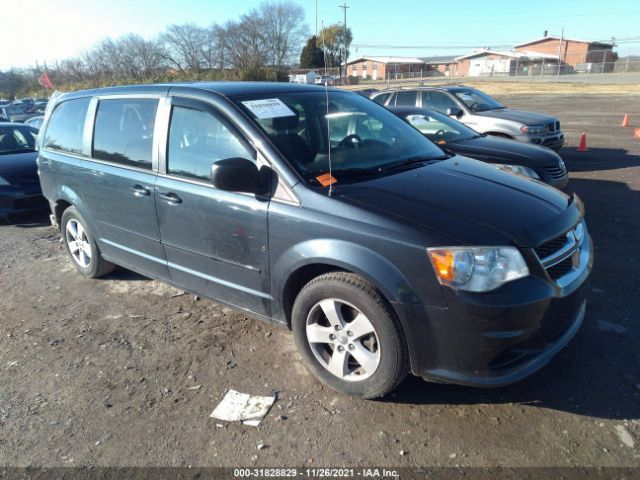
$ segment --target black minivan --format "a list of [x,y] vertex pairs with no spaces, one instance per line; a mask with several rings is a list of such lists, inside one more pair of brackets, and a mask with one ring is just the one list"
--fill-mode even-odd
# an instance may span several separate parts
[[292,328],[299,351],[313,374],[338,391],[369,398],[382,396],[394,389],[409,371],[428,380],[493,387],[520,380],[546,364],[577,332],[585,314],[587,283],[594,256],[581,201],[535,180],[470,159],[446,153],[391,112],[358,94],[316,86],[248,82],[244,83],[192,83],[118,87],[63,94],[50,102],[41,134],[38,164],[42,187],[73,264],[86,277],[100,277],[118,265],[240,309],[253,316]]

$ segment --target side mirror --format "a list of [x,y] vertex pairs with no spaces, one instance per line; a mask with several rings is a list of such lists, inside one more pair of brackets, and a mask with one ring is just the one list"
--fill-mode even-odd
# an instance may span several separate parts
[[260,189],[260,176],[258,167],[254,162],[245,158],[235,157],[214,162],[211,167],[211,181],[214,187],[221,190],[250,193],[259,193]]
[[456,107],[452,108],[448,108],[446,111],[447,116],[459,118],[463,115],[463,111],[459,108],[454,108]]

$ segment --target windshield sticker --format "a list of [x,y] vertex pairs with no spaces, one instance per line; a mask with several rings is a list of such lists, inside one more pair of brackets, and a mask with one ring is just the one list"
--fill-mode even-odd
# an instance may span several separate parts
[[295,116],[294,112],[278,98],[271,99],[267,99],[246,101],[241,102],[259,119],[269,119],[282,117]]
[[326,187],[331,185],[337,182],[337,178],[336,180],[330,173],[325,173],[325,174],[317,176],[316,179],[323,187]]

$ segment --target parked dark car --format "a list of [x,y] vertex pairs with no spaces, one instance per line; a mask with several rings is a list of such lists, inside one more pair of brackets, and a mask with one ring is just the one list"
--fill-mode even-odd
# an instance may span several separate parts
[[431,110],[413,107],[387,107],[395,114],[416,128],[428,138],[444,149],[450,152],[494,164],[502,169],[543,181],[552,186],[561,189],[567,185],[569,179],[565,164],[561,157],[553,150],[535,145],[518,142],[511,140],[482,134],[447,116]]
[[8,122],[21,123],[36,114],[29,113],[24,105],[19,104],[13,105],[8,105],[0,106],[0,117],[4,118]]
[[72,263],[82,275],[93,278],[107,274],[116,264],[238,308],[248,315],[291,327],[300,353],[313,374],[334,389],[368,398],[382,396],[396,387],[409,370],[425,379],[483,386],[501,385],[522,379],[547,363],[576,333],[585,314],[587,282],[592,266],[592,248],[580,200],[543,184],[499,170],[490,164],[446,153],[388,110],[355,93],[315,86],[282,83],[222,82],[117,87],[65,94],[55,99],[47,114],[40,137],[39,166],[42,187]]
[[412,89],[388,90],[374,94],[370,97],[377,103],[387,106],[409,106],[427,108],[453,117],[479,132],[501,137],[513,139],[525,143],[530,143],[560,150],[564,142],[564,135],[557,118],[544,114],[508,108],[487,94],[476,89],[468,87],[451,85],[438,87],[423,87]]
[[7,220],[13,216],[46,209],[48,205],[41,192],[37,171],[35,141],[38,131],[33,128],[19,124],[5,123],[0,123],[0,219]]

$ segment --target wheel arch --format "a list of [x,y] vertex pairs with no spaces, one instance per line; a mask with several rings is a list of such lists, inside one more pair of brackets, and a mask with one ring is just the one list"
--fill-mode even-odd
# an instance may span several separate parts
[[333,271],[343,271],[359,275],[374,286],[389,304],[397,302],[419,303],[418,298],[408,281],[396,267],[384,257],[360,245],[342,241],[320,240],[309,240],[290,249],[282,255],[271,271],[277,301],[272,312],[274,318],[290,326],[292,306],[297,295],[304,285],[317,276]]

